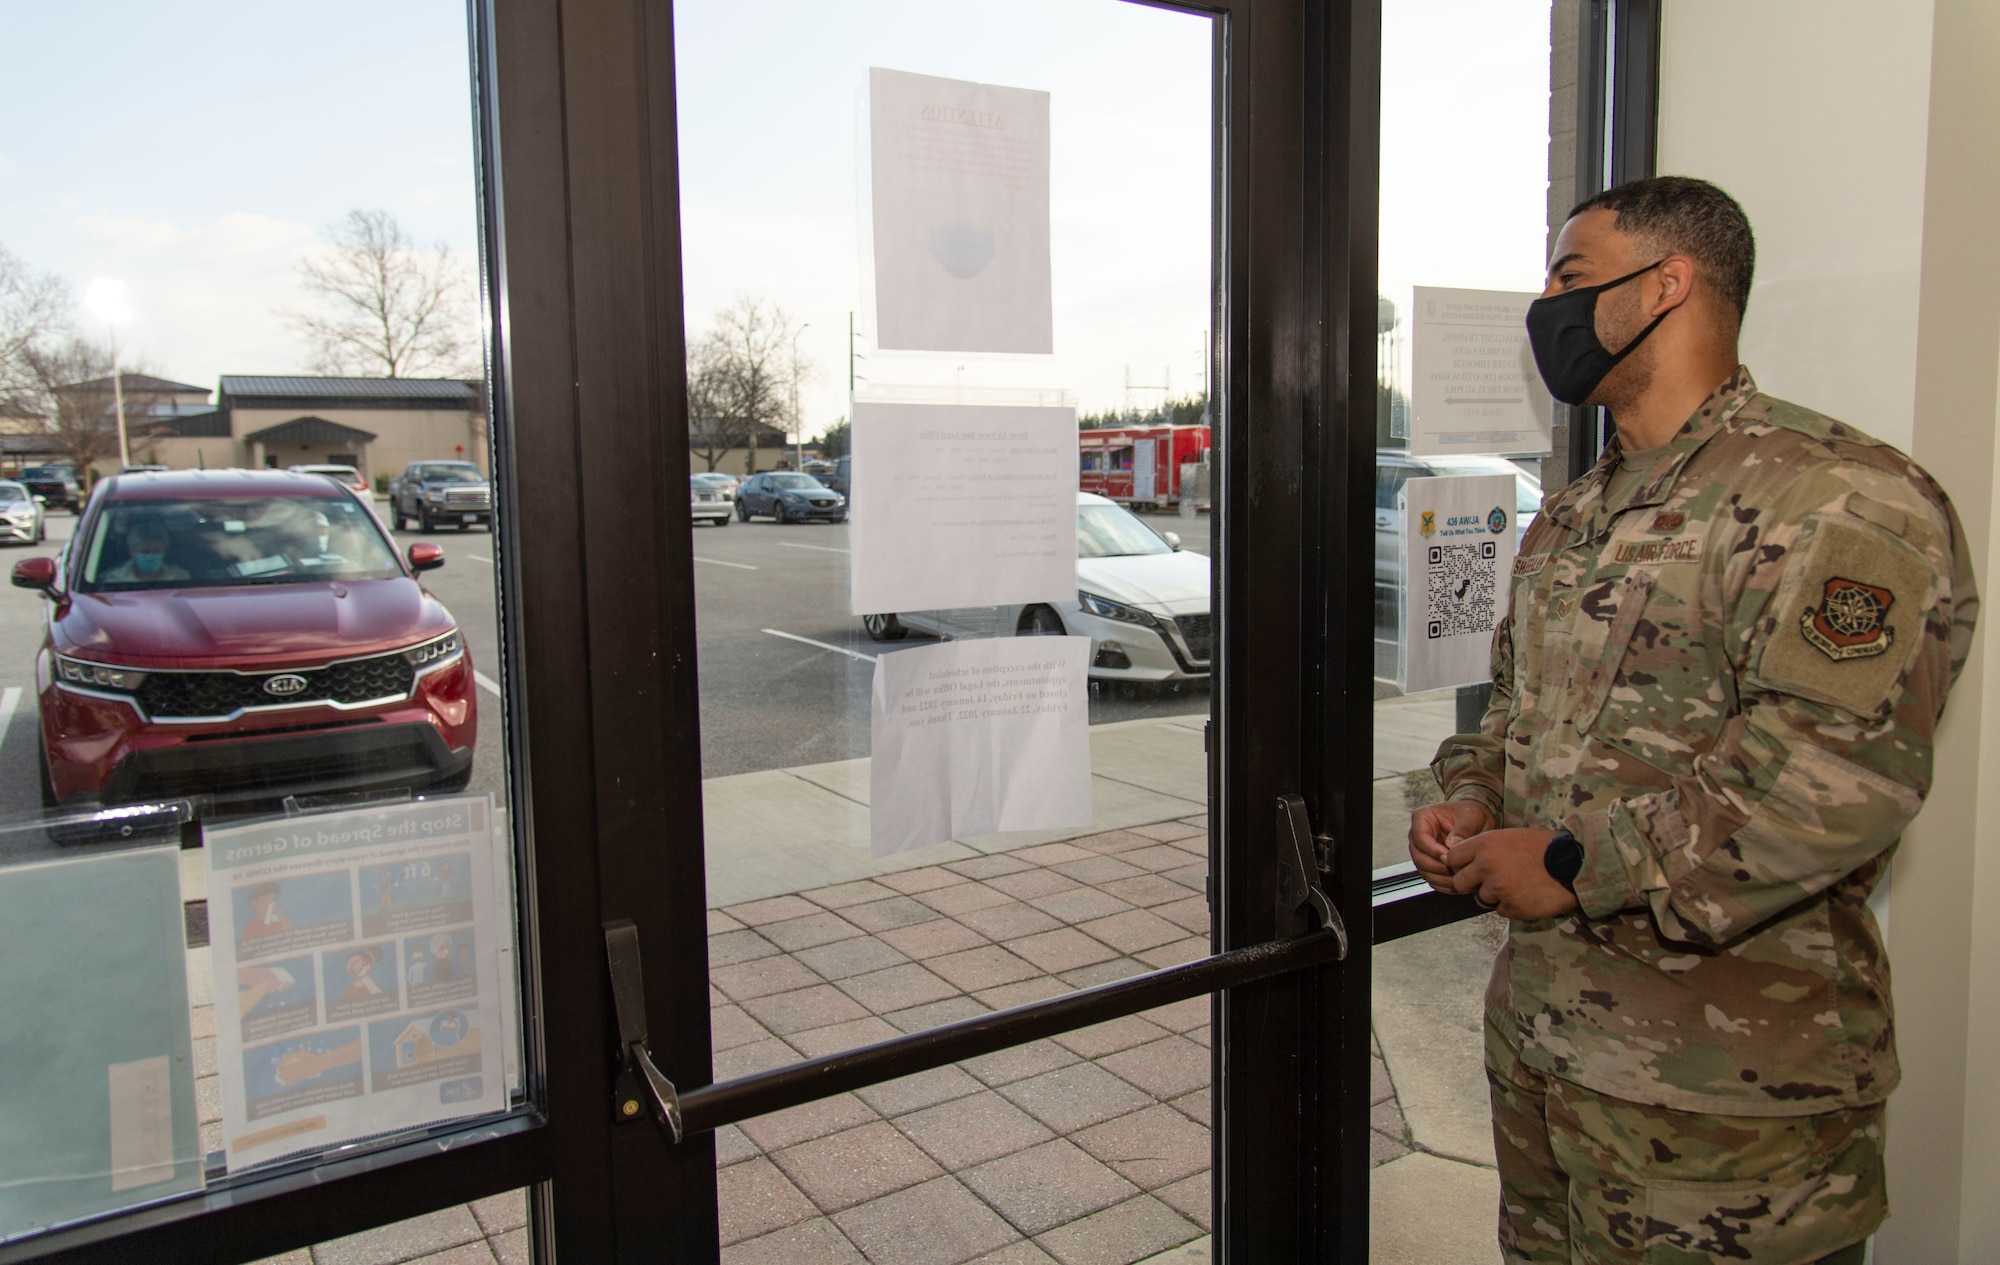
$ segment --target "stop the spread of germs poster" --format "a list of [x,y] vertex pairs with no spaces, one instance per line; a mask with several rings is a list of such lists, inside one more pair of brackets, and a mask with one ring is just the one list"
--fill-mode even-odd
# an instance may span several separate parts
[[231,1171],[299,1152],[463,1116],[505,1109],[506,1095],[498,952],[505,931],[497,925],[491,872],[493,808],[486,796],[465,796],[264,822],[206,832],[205,839],[225,1150]]

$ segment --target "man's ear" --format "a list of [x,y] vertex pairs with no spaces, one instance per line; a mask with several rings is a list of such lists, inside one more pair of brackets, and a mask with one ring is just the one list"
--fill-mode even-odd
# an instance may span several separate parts
[[1660,291],[1647,314],[1658,317],[1684,304],[1692,296],[1698,268],[1690,256],[1674,253],[1661,262],[1656,270]]

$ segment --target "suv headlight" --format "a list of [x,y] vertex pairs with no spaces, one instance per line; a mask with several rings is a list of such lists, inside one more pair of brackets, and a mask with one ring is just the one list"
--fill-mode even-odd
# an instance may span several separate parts
[[443,494],[442,490],[434,489],[426,489],[424,493],[424,499],[427,501],[439,501],[443,499]]
[[404,651],[403,656],[407,662],[420,671],[440,664],[458,656],[461,651],[461,641],[459,632],[455,630],[447,634]]
[[65,682],[81,686],[124,692],[136,692],[147,678],[146,672],[99,664],[58,655],[56,659],[58,675]]
[[1105,618],[1147,627],[1155,627],[1158,622],[1154,616],[1130,606],[1084,591],[1078,591],[1078,600],[1083,609],[1092,614]]

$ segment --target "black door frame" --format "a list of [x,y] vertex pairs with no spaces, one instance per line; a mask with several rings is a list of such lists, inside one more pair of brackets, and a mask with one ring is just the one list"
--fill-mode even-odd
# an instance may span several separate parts
[[[697,1131],[675,1146],[656,1128],[614,1124],[615,1030],[601,926],[630,917],[641,931],[654,1057],[690,1088],[710,1081],[691,548],[678,491],[687,473],[673,32],[668,0],[470,0],[483,243],[493,334],[489,381],[503,556],[502,655],[518,826],[526,1104],[507,1117],[456,1126],[343,1160],[300,1164],[1,1249],[0,1265],[13,1260],[205,1262],[253,1259],[527,1185],[539,1261],[714,1261],[717,1253],[713,1135]],[[1215,1241],[1225,1262],[1367,1258],[1368,1008],[1370,944],[1470,915],[1469,901],[1407,894],[1407,882],[1370,883],[1372,628],[1348,613],[1372,610],[1372,521],[1348,509],[1372,504],[1380,0],[1212,0],[1160,5],[1216,17],[1216,382],[1225,386],[1216,420],[1226,476],[1216,547],[1231,586],[1218,594],[1220,660],[1211,748],[1211,897],[1219,958],[1123,988],[1120,1014],[1227,984],[1215,997]],[[1579,119],[1650,168],[1659,0],[1586,0],[1586,49],[1610,58],[1612,108],[1583,92]],[[1301,794],[1332,861],[1326,891],[1355,935],[1344,964],[1279,923],[1277,797]],[[1060,999],[1010,1029],[1020,1040],[1107,1017],[1093,1002]],[[629,459],[643,434],[647,464]]]

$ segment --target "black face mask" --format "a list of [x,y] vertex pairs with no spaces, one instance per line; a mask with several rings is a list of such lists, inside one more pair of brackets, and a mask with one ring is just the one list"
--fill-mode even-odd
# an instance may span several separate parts
[[1526,321],[1532,351],[1540,373],[1552,396],[1565,404],[1582,405],[1604,378],[1642,343],[1668,314],[1661,313],[1620,351],[1613,353],[1604,348],[1595,331],[1595,310],[1599,294],[1629,282],[1659,266],[1662,260],[1607,283],[1575,289],[1536,300],[1529,305]]

